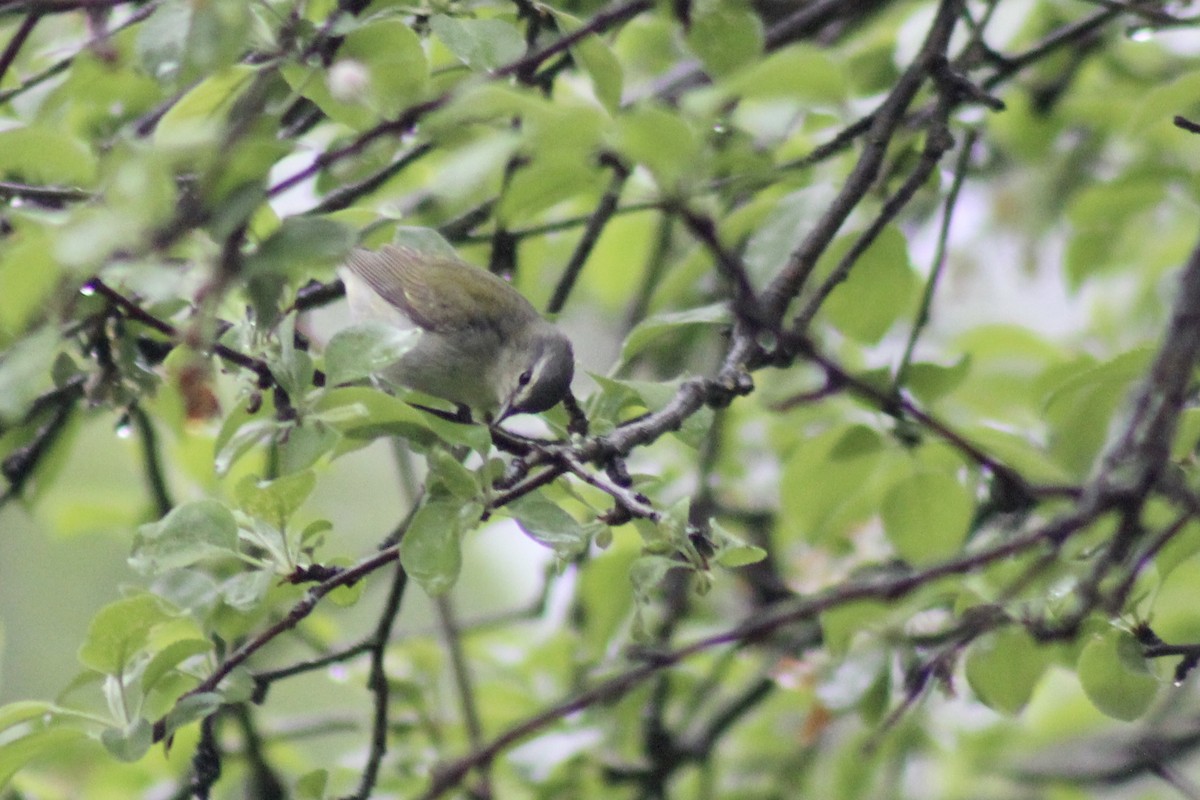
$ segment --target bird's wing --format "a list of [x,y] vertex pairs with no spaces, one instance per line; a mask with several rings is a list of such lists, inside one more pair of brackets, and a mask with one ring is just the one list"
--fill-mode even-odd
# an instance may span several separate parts
[[506,282],[497,276],[452,257],[420,253],[408,247],[387,245],[376,252],[355,249],[346,265],[386,301],[398,307],[420,327],[435,332],[443,332],[472,326],[502,328],[537,315],[531,305]]

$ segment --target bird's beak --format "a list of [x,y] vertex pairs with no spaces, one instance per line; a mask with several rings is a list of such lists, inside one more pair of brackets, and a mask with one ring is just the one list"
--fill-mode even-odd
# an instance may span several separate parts
[[500,407],[494,415],[492,419],[492,424],[495,425],[501,422],[513,413],[513,398],[506,398]]

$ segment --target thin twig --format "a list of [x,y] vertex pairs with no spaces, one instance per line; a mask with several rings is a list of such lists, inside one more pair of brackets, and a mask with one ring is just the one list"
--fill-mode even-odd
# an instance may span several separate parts
[[618,159],[610,159],[606,162],[612,168],[613,174],[609,185],[595,210],[589,217],[584,231],[556,286],[552,297],[547,306],[547,314],[557,314],[562,310],[588,258],[605,227],[617,210],[621,191],[630,172]]
[[944,203],[937,243],[930,270],[911,330],[893,380],[893,391],[897,394],[905,384],[909,367],[919,338],[930,319],[930,310],[946,261],[948,240],[954,211],[957,206],[958,198],[978,135],[977,129],[971,129],[960,146],[960,153],[954,169],[954,177]]

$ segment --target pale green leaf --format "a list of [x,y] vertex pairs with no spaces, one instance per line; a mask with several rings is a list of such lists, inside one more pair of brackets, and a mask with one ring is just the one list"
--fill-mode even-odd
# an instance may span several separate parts
[[231,555],[237,553],[237,525],[232,513],[225,505],[215,500],[205,499],[178,506],[159,521],[140,526],[135,537],[130,565],[143,574],[153,574],[190,565],[206,558]]

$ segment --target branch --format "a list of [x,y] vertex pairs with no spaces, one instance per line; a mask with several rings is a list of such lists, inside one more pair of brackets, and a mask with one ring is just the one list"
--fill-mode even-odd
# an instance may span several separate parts
[[[547,314],[557,314],[562,310],[588,257],[592,251],[604,228],[616,212],[622,189],[629,175],[629,169],[616,158],[608,158],[603,160],[614,172],[609,185],[594,212],[587,217],[587,223],[584,232],[564,269],[547,308]],[[510,232],[510,236],[515,238],[516,234]]]
[[[244,663],[255,653],[283,633],[293,628],[314,611],[320,599],[337,588],[352,585],[374,571],[396,560],[399,552],[398,545],[392,545],[310,588],[303,599],[296,603],[285,616],[249,640],[227,657],[210,675],[191,690],[178,698],[175,705],[192,695],[213,691],[237,667]],[[157,742],[163,739],[167,732],[164,717],[153,724],[153,740]]]
[[[407,132],[424,116],[445,106],[454,98],[454,92],[448,91],[439,96],[410,106],[392,120],[386,121],[364,132],[344,146],[321,153],[308,165],[270,187],[267,191],[267,197],[273,197],[317,175],[320,171],[342,159],[359,153],[375,140],[388,135],[400,135]],[[547,46],[492,72],[490,77],[494,79],[514,75],[566,49],[587,36],[607,29],[653,7],[651,0],[629,0],[628,2],[617,4],[591,18],[588,23]]]
[[371,794],[376,784],[381,763],[387,749],[389,686],[384,661],[387,647],[406,587],[408,574],[397,560],[396,572],[374,633],[367,645],[371,658],[368,687],[374,698],[374,708],[370,750],[357,791],[346,800],[366,800]]
[[457,786],[472,769],[489,763],[506,749],[553,723],[597,705],[621,698],[661,671],[675,666],[699,654],[718,647],[759,640],[780,628],[804,620],[812,619],[824,611],[850,602],[867,599],[896,600],[939,578],[971,572],[1034,547],[1054,542],[1062,532],[1079,522],[1077,516],[1067,515],[1040,528],[973,554],[969,554],[907,575],[848,582],[816,595],[780,603],[777,608],[758,611],[753,617],[723,632],[675,649],[653,653],[647,662],[630,668],[514,725],[483,747],[479,748],[437,770],[427,790],[420,796],[420,800],[434,800]]
[[930,66],[935,58],[943,57],[961,11],[962,0],[942,0],[921,52],[897,82],[894,88],[874,114],[861,156],[835,199],[763,294],[764,314],[767,321],[780,322],[788,306],[804,285],[819,257],[876,179],[888,145],[905,112],[928,75]]
[[0,82],[2,82],[5,75],[33,30],[41,19],[42,12],[34,10],[25,16],[17,30],[13,35],[4,50],[0,55]]
[[959,157],[955,165],[953,181],[944,202],[936,247],[930,271],[904,351],[896,370],[893,385],[893,392],[898,395],[905,383],[918,339],[929,321],[933,297],[937,289],[946,262],[947,246],[952,218],[978,136],[977,129],[971,129],[960,146]]

